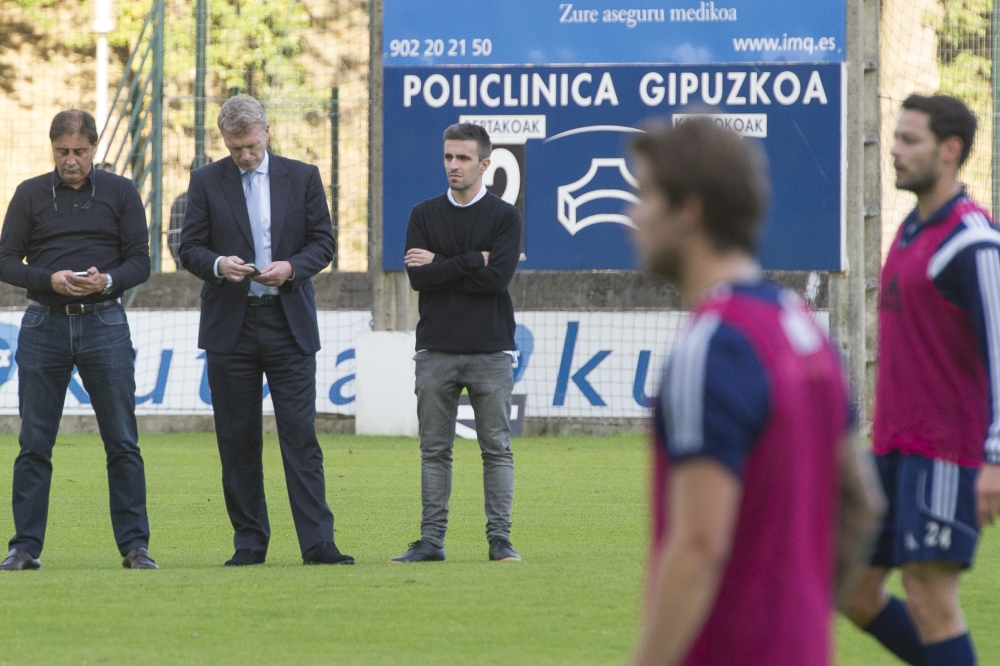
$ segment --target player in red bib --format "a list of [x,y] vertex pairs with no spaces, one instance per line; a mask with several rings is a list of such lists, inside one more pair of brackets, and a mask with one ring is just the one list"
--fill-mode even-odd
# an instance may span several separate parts
[[[977,120],[961,101],[948,96],[912,96],[904,101],[892,151],[897,178],[895,187],[917,194],[917,206],[900,227],[882,269],[879,309],[879,353],[873,443],[882,484],[890,504],[874,555],[847,615],[908,664],[966,666],[975,663],[975,654],[958,598],[960,573],[972,564],[980,526],[992,523],[1000,508],[1000,234],[987,213],[967,196],[956,175],[971,150]],[[893,567],[901,568],[906,604],[885,592],[884,581]]]
[[848,385],[837,355],[797,294],[764,279],[755,257],[761,215],[766,204],[767,184],[757,146],[704,120],[692,120],[674,128],[654,127],[633,142],[641,201],[632,212],[644,265],[674,282],[693,309],[690,323],[677,342],[665,373],[654,417],[653,538],[644,626],[634,661],[635,665],[826,666],[832,658],[831,633],[836,591],[867,558],[882,502],[871,460],[851,445],[852,421]]

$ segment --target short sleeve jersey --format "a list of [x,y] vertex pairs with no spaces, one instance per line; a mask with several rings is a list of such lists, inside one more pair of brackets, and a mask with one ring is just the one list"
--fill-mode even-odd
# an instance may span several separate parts
[[850,427],[851,416],[846,379],[836,354],[796,293],[765,281],[724,287],[700,304],[670,357],[655,411],[654,455],[656,460],[653,484],[654,549],[663,548],[669,540],[668,509],[670,470],[694,458],[714,459],[742,480],[743,490],[730,557],[714,608],[685,661],[686,666],[721,664],[761,665],[780,663],[823,666],[830,661],[829,636],[832,618],[838,451]]

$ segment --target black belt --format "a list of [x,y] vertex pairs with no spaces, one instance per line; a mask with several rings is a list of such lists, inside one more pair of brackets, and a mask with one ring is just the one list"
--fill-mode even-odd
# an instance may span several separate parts
[[258,296],[252,295],[248,295],[248,304],[250,307],[267,306],[274,306],[280,304],[280,300],[278,295],[268,294]]
[[47,310],[54,314],[72,316],[90,314],[104,310],[119,304],[118,299],[113,299],[95,303],[73,303],[49,306],[36,301],[29,301],[29,305]]

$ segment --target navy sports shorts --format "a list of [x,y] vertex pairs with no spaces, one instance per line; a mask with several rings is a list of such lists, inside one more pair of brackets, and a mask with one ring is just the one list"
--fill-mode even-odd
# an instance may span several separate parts
[[890,568],[897,567],[908,562],[939,561],[953,562],[966,568],[971,567],[979,535],[976,507],[975,483],[979,469],[963,467],[953,463],[916,454],[903,454],[897,450],[875,457],[882,486],[888,501],[888,508],[871,560],[871,566]]

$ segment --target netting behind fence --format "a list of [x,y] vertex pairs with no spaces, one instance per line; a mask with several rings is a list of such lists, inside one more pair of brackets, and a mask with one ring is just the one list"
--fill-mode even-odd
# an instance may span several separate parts
[[883,256],[902,220],[915,204],[914,194],[896,190],[891,148],[901,103],[910,93],[931,94],[938,92],[957,96],[968,104],[979,120],[979,131],[969,159],[960,177],[966,184],[971,195],[989,209],[996,195],[991,190],[992,154],[992,88],[991,84],[992,40],[991,22],[994,0],[882,0],[882,8],[880,73],[881,109]]
[[[260,98],[270,114],[274,152],[317,165],[335,210],[340,246],[336,267],[341,270],[366,270],[368,253],[368,23],[367,0],[208,0],[205,36],[206,155],[217,160],[228,155],[214,124],[220,102],[235,92],[248,92]],[[97,113],[98,34],[93,30],[93,2],[77,0],[0,0],[0,127],[3,131],[0,184],[0,214],[20,181],[52,169],[47,125],[58,110],[74,107]],[[162,271],[176,268],[167,244],[171,206],[187,186],[187,174],[195,155],[195,98],[197,30],[194,1],[165,0],[164,104],[162,158]],[[113,96],[152,5],[151,0],[118,3],[113,30],[107,33],[109,47],[109,98]],[[339,165],[337,183],[333,183],[333,122],[337,123]],[[331,114],[332,89],[338,89],[339,114]],[[142,189],[148,199],[152,186],[148,181]],[[138,58],[130,71],[139,71]],[[131,177],[133,164],[123,172]]]

